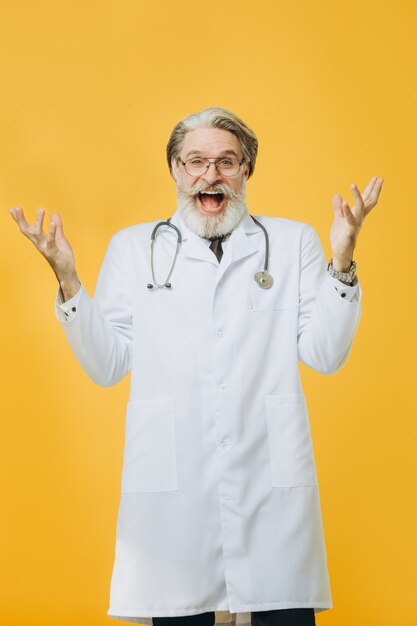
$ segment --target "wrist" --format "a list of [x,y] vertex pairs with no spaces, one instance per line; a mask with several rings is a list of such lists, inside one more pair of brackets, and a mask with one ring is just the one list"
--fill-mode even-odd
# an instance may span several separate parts
[[353,254],[349,256],[345,257],[333,257],[332,260],[332,264],[335,271],[340,272],[349,272],[352,262],[353,258]]
[[336,269],[334,259],[331,259],[328,264],[327,269],[328,273],[333,277],[337,279],[341,282],[348,285],[352,285],[356,284],[357,280],[356,275],[356,262],[352,260],[348,266],[345,266],[345,261],[340,261],[340,257],[338,260],[340,265],[336,266],[345,269]]
[[64,302],[72,298],[79,290],[81,286],[81,282],[76,273],[62,279],[58,279],[62,296]]

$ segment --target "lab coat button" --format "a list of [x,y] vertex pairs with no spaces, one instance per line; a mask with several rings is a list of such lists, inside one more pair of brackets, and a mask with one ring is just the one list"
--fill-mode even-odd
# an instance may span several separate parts
[[228,441],[224,439],[220,442],[220,447],[224,450],[228,449],[230,447],[230,443],[226,442]]
[[74,308],[73,306],[71,310],[74,312],[76,312],[76,308],[74,305]]
[[221,329],[218,329],[217,332],[217,336],[222,337],[224,333],[223,332]]

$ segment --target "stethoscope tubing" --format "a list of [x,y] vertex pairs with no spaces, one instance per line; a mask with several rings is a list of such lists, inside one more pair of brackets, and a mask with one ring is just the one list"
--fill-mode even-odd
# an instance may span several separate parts
[[[181,231],[174,224],[170,223],[170,217],[168,220],[159,222],[154,228],[151,234],[151,266],[152,278],[155,286],[159,288],[166,287],[170,288],[171,286],[169,280],[174,269],[180,246],[182,242],[182,238]],[[165,281],[165,283],[161,284],[157,283],[156,280],[154,270],[154,250],[156,235],[158,228],[163,225],[167,225],[175,229],[177,236],[177,243],[173,262],[169,273]]]
[[264,267],[264,271],[268,273],[269,261],[269,237],[266,228],[255,218],[251,215],[252,219],[260,226],[263,231],[265,239],[265,250]]
[[[153,284],[149,282],[147,286],[150,290],[155,287],[160,288],[171,288],[170,278],[174,269],[179,250],[182,243],[182,237],[180,229],[170,222],[170,217],[166,221],[162,221],[156,224],[151,234],[150,246],[151,248],[151,269]],[[160,284],[156,282],[154,267],[154,250],[157,231],[162,225],[166,225],[176,230],[177,236],[177,241],[175,253],[172,265],[168,275],[164,283]],[[256,218],[251,215],[252,218],[257,225],[263,230],[265,241],[265,247],[264,270],[255,274],[255,280],[262,288],[270,288],[273,282],[272,276],[270,276],[268,271],[269,257],[269,237],[266,229]]]

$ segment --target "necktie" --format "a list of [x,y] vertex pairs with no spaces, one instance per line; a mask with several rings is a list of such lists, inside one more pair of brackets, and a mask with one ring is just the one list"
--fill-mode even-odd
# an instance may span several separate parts
[[222,245],[221,245],[226,235],[222,235],[222,236],[214,238],[210,238],[211,242],[209,246],[212,251],[213,251],[219,262],[219,264],[223,254],[223,252]]

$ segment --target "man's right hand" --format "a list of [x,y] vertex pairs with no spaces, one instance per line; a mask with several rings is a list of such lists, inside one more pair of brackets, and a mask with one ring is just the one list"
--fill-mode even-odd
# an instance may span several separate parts
[[51,214],[50,226],[46,235],[43,230],[43,223],[45,212],[42,208],[38,209],[36,220],[33,226],[28,223],[21,207],[15,207],[8,210],[18,225],[22,233],[34,244],[37,249],[46,259],[52,268],[60,284],[64,296],[64,300],[67,300],[77,292],[81,284],[76,271],[74,254],[70,244],[64,235],[61,217],[57,214]]

